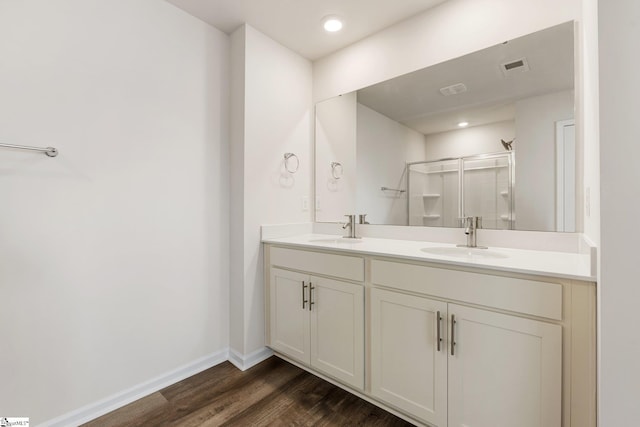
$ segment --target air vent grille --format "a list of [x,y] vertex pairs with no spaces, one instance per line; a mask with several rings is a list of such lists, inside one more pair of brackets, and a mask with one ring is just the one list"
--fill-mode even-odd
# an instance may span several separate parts
[[521,60],[517,60],[519,61],[512,62],[504,65],[505,69],[508,71],[513,69],[516,68],[524,66],[524,62]]
[[466,85],[462,83],[458,83],[450,86],[444,87],[439,90],[441,94],[445,96],[449,96],[459,94],[467,91],[467,89]]
[[507,77],[511,75],[529,71],[530,70],[529,65],[526,58],[522,58],[518,59],[507,62],[500,65],[500,68],[504,76]]

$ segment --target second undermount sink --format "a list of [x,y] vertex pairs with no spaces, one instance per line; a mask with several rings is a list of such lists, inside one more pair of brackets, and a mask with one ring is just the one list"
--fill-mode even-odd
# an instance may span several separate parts
[[312,239],[308,241],[311,243],[322,243],[326,244],[345,245],[353,244],[358,243],[362,243],[362,239],[358,238],[354,238],[336,237],[337,238],[332,238]]
[[486,249],[463,247],[429,247],[420,249],[423,252],[438,255],[466,259],[501,259],[508,258],[508,255],[497,251]]

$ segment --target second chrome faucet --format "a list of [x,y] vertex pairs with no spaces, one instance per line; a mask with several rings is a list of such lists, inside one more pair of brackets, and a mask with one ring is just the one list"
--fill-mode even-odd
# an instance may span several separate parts
[[370,224],[366,220],[367,214],[361,214],[357,217],[359,217],[359,222],[356,221],[356,215],[345,215],[349,220],[343,224],[342,229],[349,229],[348,234],[343,236],[345,238],[351,238],[358,239],[361,237],[356,234],[356,223],[363,224]]
[[477,229],[482,227],[482,217],[474,216],[467,217],[461,218],[463,222],[464,232],[467,237],[467,245],[456,245],[459,247],[465,247],[483,249],[487,249],[487,246],[477,246]]

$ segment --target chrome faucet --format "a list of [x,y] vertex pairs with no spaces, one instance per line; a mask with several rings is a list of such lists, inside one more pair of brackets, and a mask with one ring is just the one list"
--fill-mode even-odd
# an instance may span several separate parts
[[370,224],[366,219],[367,214],[360,214],[359,217],[359,224]]
[[354,214],[352,215],[344,215],[348,218],[348,222],[344,223],[342,227],[344,229],[350,228],[349,229],[349,233],[346,235],[342,237],[347,238],[358,238],[356,234],[356,215]]
[[482,227],[482,217],[472,216],[461,218],[463,222],[464,232],[467,237],[467,245],[456,245],[459,247],[465,247],[482,249],[486,249],[486,246],[477,246],[477,229]]

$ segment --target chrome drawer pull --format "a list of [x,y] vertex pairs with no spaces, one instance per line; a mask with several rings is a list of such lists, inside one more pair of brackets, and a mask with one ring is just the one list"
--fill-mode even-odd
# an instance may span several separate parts
[[455,355],[455,346],[456,344],[455,339],[455,326],[456,322],[455,317],[452,313],[451,318],[451,356]]
[[442,342],[441,333],[441,316],[440,311],[437,311],[437,351],[440,352],[441,350],[441,340]]
[[309,311],[312,311],[312,307],[315,303],[313,301],[313,290],[315,289],[310,281],[309,288]]
[[302,307],[303,311],[305,309],[305,305],[308,301],[305,298],[305,291],[307,287],[307,286],[305,283],[305,281],[302,281]]

